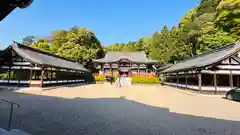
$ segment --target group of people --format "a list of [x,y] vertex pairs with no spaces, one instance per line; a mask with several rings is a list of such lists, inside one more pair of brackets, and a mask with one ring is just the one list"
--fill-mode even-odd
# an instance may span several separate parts
[[[126,74],[121,74],[123,75],[118,75],[117,79],[116,80],[116,87],[118,87],[118,88],[122,86],[124,82],[124,81],[127,76]],[[106,79],[108,83],[109,81],[111,85],[112,85],[114,81],[114,77],[112,76],[108,76],[107,74]]]

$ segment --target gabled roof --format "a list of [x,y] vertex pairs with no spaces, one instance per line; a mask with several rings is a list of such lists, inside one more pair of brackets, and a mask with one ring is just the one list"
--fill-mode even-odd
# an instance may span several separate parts
[[159,67],[160,68],[156,68],[157,71],[161,71],[166,69],[172,66],[174,64],[167,64],[167,65]]
[[162,71],[162,73],[173,72],[183,71],[193,69],[205,67],[219,62],[233,55],[237,52],[240,51],[240,43],[237,43],[233,44],[226,46],[210,51],[209,52],[198,55],[195,56],[178,62],[169,68],[165,69],[167,70]]
[[158,61],[153,60],[149,60],[146,55],[145,52],[141,51],[143,52],[107,52],[104,58],[102,59],[93,60],[94,62],[101,63],[109,63],[116,62],[122,59],[127,59],[133,62],[138,63],[153,63],[153,64],[157,62]]
[[38,49],[37,49],[27,46],[21,44],[16,42],[15,41],[12,45],[7,48],[7,49],[12,48],[17,54],[25,59],[30,62],[34,64],[36,64],[44,66],[49,66],[59,68],[63,68],[75,70],[82,71],[88,71],[83,65],[68,59],[55,55],[51,53],[45,52]]

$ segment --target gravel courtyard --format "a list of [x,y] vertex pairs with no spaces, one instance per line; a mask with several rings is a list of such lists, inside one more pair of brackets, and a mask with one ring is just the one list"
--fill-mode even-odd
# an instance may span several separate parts
[[[14,110],[13,127],[25,131],[34,135],[194,135],[240,135],[240,103],[226,100],[218,96],[204,96],[180,91],[170,87],[157,85],[134,85],[130,87],[117,88],[113,85],[107,84],[95,84],[93,85],[86,85],[75,87],[66,87],[42,91],[34,90],[11,92],[0,92],[0,97],[21,104],[20,108]],[[8,107],[5,103],[0,103],[0,127],[6,128],[8,115]]]

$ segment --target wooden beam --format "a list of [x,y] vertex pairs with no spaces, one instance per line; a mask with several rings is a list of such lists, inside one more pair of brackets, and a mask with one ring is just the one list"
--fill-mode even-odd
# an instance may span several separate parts
[[214,78],[214,84],[215,90],[215,94],[217,94],[217,78],[216,71],[214,71],[213,80]]

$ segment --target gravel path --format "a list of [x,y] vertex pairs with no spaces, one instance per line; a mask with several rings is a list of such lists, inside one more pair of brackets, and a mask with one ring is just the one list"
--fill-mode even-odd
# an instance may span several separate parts
[[[77,87],[67,87],[44,91],[37,91],[1,92],[0,97],[17,102],[22,106],[15,111],[13,124],[13,128],[21,129],[34,135],[167,135],[171,134],[188,135],[240,135],[240,103],[226,100],[219,97],[210,97],[176,91],[169,87],[142,85],[136,85],[119,89],[107,84],[97,84],[95,85],[88,85]],[[6,128],[8,105],[0,103],[0,127]]]

